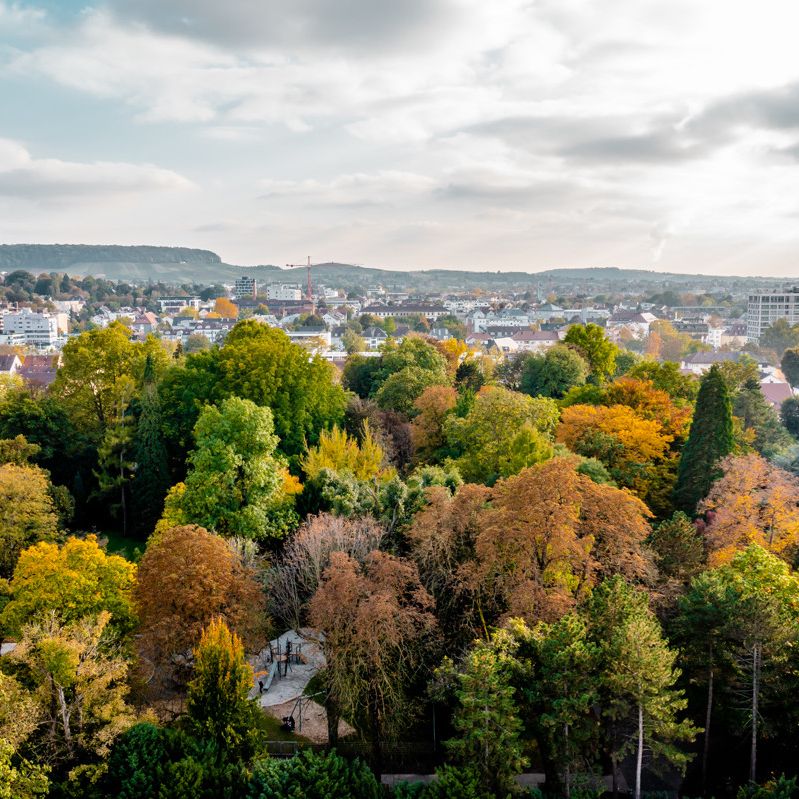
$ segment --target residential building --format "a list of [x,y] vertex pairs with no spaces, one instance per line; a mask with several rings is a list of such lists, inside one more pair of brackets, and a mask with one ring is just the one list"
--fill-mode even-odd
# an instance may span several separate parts
[[189,307],[199,311],[201,303],[200,297],[180,297],[167,296],[158,298],[159,305],[161,313],[167,315],[171,316],[179,314],[183,309]]
[[35,355],[25,355],[23,363],[18,373],[27,384],[43,387],[49,387],[55,380],[61,360],[60,354],[53,355],[37,354]]
[[242,276],[235,279],[234,291],[237,298],[250,297],[255,298],[257,295],[257,282],[256,278],[248,276]]
[[791,327],[799,322],[799,287],[795,286],[781,291],[775,291],[750,294],[748,298],[746,319],[747,323],[747,341],[757,343],[764,331],[779,319],[785,319]]
[[296,302],[302,300],[302,290],[298,284],[269,284],[267,287],[267,300],[286,302]]
[[373,350],[376,349],[387,341],[388,335],[384,329],[375,326],[366,328],[362,333],[361,336],[364,340],[368,348]]
[[362,309],[361,313],[371,315],[380,319],[393,318],[405,318],[415,316],[421,316],[431,321],[435,321],[441,317],[445,316],[449,313],[443,305],[434,305],[406,303],[399,305],[369,305]]
[[0,354],[0,374],[12,376],[18,374],[19,371],[22,365],[21,359],[15,354],[8,354],[4,355]]
[[516,343],[517,351],[540,353],[544,352],[562,340],[556,331],[546,330],[533,331],[531,330],[520,330],[511,336],[512,340]]
[[23,308],[15,312],[6,313],[3,318],[3,331],[5,335],[23,334],[25,344],[41,348],[54,347],[59,341],[59,328],[58,319],[55,315],[44,312],[35,312],[28,308]]

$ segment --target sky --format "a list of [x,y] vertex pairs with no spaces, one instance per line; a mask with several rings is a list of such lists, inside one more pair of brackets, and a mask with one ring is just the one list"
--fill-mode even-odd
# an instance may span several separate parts
[[278,264],[335,261],[387,268],[447,268],[537,271],[550,268],[604,266],[722,274],[799,275],[799,59],[796,54],[799,4],[786,0],[416,0],[188,0],[0,0],[0,242],[180,245],[212,249],[230,264]]

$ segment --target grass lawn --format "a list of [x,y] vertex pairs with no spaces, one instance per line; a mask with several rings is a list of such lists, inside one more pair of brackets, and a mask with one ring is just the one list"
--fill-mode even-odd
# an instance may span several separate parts
[[258,714],[258,719],[257,723],[260,730],[265,733],[268,740],[279,741],[310,742],[303,736],[289,732],[281,728],[281,722],[277,719],[265,712]]
[[127,537],[115,531],[104,531],[96,533],[99,542],[107,540],[106,549],[108,553],[121,555],[131,561],[138,560],[135,554],[135,549],[143,553],[145,546],[145,542],[137,538]]

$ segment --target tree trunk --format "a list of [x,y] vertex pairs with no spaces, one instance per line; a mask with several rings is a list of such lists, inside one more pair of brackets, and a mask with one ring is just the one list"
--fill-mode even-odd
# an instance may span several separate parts
[[756,778],[758,712],[760,676],[761,644],[758,642],[753,645],[752,658],[752,727],[750,761],[750,782],[755,784]]
[[564,725],[564,736],[566,759],[564,773],[565,795],[566,799],[569,799],[571,791],[570,766],[569,730],[569,726],[566,722]]
[[120,471],[121,507],[123,536],[127,537],[127,508],[125,486],[124,463],[124,449],[120,451],[119,461]]
[[371,746],[372,756],[372,769],[379,784],[382,776],[382,753],[380,727],[378,715],[378,710],[376,701],[371,701],[369,709]]
[[65,746],[70,757],[74,755],[74,750],[70,722],[70,713],[67,705],[63,687],[57,684],[56,690],[56,694]]
[[705,725],[703,744],[702,771],[702,794],[706,796],[707,774],[709,755],[710,733],[714,684],[713,647],[711,642],[709,649],[709,658],[708,681],[707,699]]
[[618,790],[617,769],[617,765],[616,756],[612,754],[611,758],[612,778],[612,795],[613,799],[618,799]]
[[328,747],[332,749],[336,747],[338,743],[338,729],[340,716],[338,708],[335,702],[328,698],[325,701],[325,707],[327,719],[328,743]]
[[644,740],[643,729],[643,711],[642,704],[638,704],[638,741],[636,766],[635,789],[634,799],[640,799],[641,795],[641,780],[642,760]]

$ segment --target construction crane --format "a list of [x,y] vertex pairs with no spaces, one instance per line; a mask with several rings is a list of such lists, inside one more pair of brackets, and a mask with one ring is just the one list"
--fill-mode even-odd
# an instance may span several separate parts
[[306,299],[312,304],[312,313],[316,314],[316,306],[314,301],[312,288],[311,267],[312,266],[310,256],[307,256],[307,264],[286,264],[286,268],[300,268],[305,265],[307,272],[307,284]]

